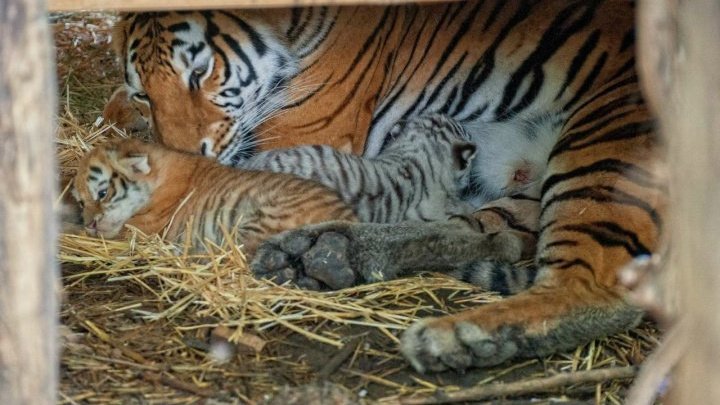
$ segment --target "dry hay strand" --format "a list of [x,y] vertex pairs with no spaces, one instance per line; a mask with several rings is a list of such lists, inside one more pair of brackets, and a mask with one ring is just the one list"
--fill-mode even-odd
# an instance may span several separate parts
[[[361,286],[335,292],[311,292],[251,277],[241,246],[210,246],[205,254],[189,254],[186,246],[169,243],[157,235],[144,235],[135,229],[126,240],[107,240],[80,235],[61,235],[58,256],[63,272],[61,403],[136,403],[183,404],[211,398],[216,403],[262,403],[285,386],[300,386],[328,380],[345,387],[360,403],[372,400],[388,403],[443,392],[454,392],[471,385],[542,378],[557,373],[637,365],[657,343],[658,331],[648,322],[633,331],[592,342],[572,352],[512,363],[485,370],[472,370],[461,376],[451,372],[423,376],[412,372],[397,351],[399,333],[419,317],[450,313],[502,299],[496,295],[442,275],[428,275]],[[110,139],[129,136],[112,126],[94,124],[104,101],[121,79],[111,63],[102,75],[84,59],[71,69],[61,63],[63,102],[58,116],[57,157],[63,178],[74,175],[79,157],[91,148]],[[628,381],[614,381],[566,386],[550,394],[519,396],[525,399],[593,399],[598,403],[621,403]],[[74,47],[107,56],[104,43],[80,44],[70,42]]]

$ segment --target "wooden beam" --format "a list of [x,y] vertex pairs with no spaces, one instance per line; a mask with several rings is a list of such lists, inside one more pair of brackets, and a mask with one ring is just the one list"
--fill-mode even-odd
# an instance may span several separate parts
[[676,356],[677,346],[666,352],[665,362],[672,362],[679,357],[671,383],[671,395],[661,402],[669,404],[720,404],[720,385],[715,384],[720,378],[720,364],[717,360],[720,346],[720,248],[720,216],[717,211],[720,206],[720,90],[720,52],[716,44],[720,35],[720,3],[716,0],[677,1],[673,0],[644,0],[639,3],[638,30],[640,72],[646,95],[657,115],[667,146],[671,188],[670,222],[666,227],[671,236],[670,265],[665,269],[663,297],[677,291],[678,317],[683,320],[677,332],[685,336],[685,352]]
[[56,260],[56,228],[52,207],[55,194],[53,118],[57,112],[56,91],[49,32],[46,20],[45,0],[2,0],[0,7],[0,405],[55,404],[58,372],[57,327],[58,310],[57,305],[58,282]]
[[49,11],[111,10],[129,11],[204,9],[253,8],[291,7],[304,6],[333,5],[381,5],[405,3],[429,2],[435,2],[439,0],[153,0],[48,0]]

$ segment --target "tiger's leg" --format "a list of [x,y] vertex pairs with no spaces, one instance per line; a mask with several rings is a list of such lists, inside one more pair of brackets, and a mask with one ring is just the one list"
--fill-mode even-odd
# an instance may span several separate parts
[[441,222],[409,222],[394,224],[354,223],[337,221],[300,228],[274,236],[259,247],[251,266],[256,275],[267,278],[275,278],[277,282],[294,281],[303,286],[313,288],[325,286],[335,289],[344,288],[359,284],[393,279],[405,274],[422,271],[445,271],[480,261],[492,259],[502,262],[513,262],[531,255],[536,241],[521,232],[508,231],[480,234],[463,217]]
[[251,266],[259,277],[274,278],[279,282],[294,281],[307,288],[343,288],[358,284],[392,279],[402,275],[427,271],[448,272],[455,277],[487,289],[507,294],[526,289],[533,282],[535,267],[516,268],[512,263],[535,256],[539,200],[529,195],[519,195],[494,201],[470,216],[454,216],[450,221],[430,223],[412,222],[401,224],[365,224],[334,222],[293,230],[276,236],[261,246]]
[[654,176],[658,161],[655,138],[647,110],[641,103],[635,80],[623,80],[598,91],[572,116],[551,155],[542,193],[538,251],[536,261],[539,271],[535,285],[528,290],[502,301],[449,316],[422,320],[410,327],[402,337],[401,351],[418,371],[433,371],[495,365],[516,357],[532,357],[572,348],[591,339],[625,330],[639,322],[642,312],[625,302],[623,289],[618,285],[616,271],[634,257],[647,254],[656,248],[660,236],[666,189]]
[[[519,259],[534,259],[538,232],[538,223],[540,207],[540,200],[533,194],[522,194],[514,196],[502,198],[485,205],[471,216],[462,218],[474,229],[482,233],[491,233],[507,231],[512,231],[522,236],[526,243],[525,255]],[[513,261],[486,259],[471,262],[467,264],[448,269],[446,273],[453,277],[480,287],[485,290],[498,292],[504,295],[510,295],[526,290],[534,283],[537,273],[537,267],[532,263],[527,262],[519,264]]]

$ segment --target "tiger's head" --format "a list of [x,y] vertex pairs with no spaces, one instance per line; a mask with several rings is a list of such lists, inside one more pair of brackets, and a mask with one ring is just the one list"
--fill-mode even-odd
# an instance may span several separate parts
[[115,142],[97,147],[84,156],[80,162],[77,173],[73,180],[72,194],[81,207],[83,220],[86,231],[90,234],[113,238],[121,232],[124,224],[150,202],[153,190],[149,157],[144,150],[144,144],[138,140],[125,140],[121,142]]
[[175,149],[217,158],[224,164],[232,164],[253,152],[252,130],[283,106],[285,83],[298,72],[297,63],[276,32],[255,12],[215,11],[211,12],[149,13],[127,14],[116,24],[113,36],[114,47],[123,62],[126,88],[131,102],[143,103],[150,109],[153,131],[160,142]]
[[447,177],[447,183],[452,182],[459,190],[464,188],[469,184],[472,165],[477,149],[470,136],[462,126],[455,120],[445,115],[437,113],[430,113],[408,119],[397,124],[390,130],[388,149],[398,147],[425,148],[431,157],[440,161],[440,165],[450,170],[443,170]]

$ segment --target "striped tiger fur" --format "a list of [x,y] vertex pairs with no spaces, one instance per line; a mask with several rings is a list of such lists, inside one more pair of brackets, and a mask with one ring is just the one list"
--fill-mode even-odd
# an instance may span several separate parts
[[411,119],[393,129],[393,139],[378,157],[369,158],[343,153],[324,145],[304,146],[288,149],[275,149],[259,153],[240,166],[246,169],[287,173],[314,180],[338,192],[344,201],[353,208],[360,221],[387,223],[415,220],[430,221],[447,219],[451,216],[472,213],[473,207],[460,199],[460,192],[468,184],[468,173],[476,148],[469,140],[469,135],[454,121],[442,115],[429,115]]
[[[435,111],[452,117],[474,135],[480,133],[465,198],[482,208],[476,214],[477,223],[533,232],[539,237],[535,260],[538,274],[530,288],[499,302],[440,318],[423,320],[404,333],[402,350],[418,371],[493,365],[517,357],[535,356],[574,347],[592,338],[624,330],[638,321],[638,312],[624,301],[615,271],[634,257],[655,250],[664,225],[665,185],[653,176],[662,159],[662,149],[638,86],[634,54],[634,2],[623,0],[488,0],[426,5],[144,14],[129,14],[118,24],[114,39],[125,70],[125,84],[132,99],[150,106],[153,129],[161,142],[183,150],[217,157],[224,164],[237,163],[261,149],[320,143],[375,158],[385,147],[389,130],[399,121]],[[418,268],[409,252],[400,257],[393,247],[422,256],[422,244],[453,240],[453,261],[446,257],[450,270],[464,266],[473,248],[466,229],[420,223],[413,225],[435,238],[415,239],[405,226],[374,224],[312,226],[313,235],[323,230],[345,233],[354,268]],[[522,163],[540,169],[536,190],[506,198],[503,188],[509,178],[525,183],[528,173]],[[490,135],[491,150],[482,150],[483,131]],[[275,270],[259,265],[258,271],[266,275]]]
[[[227,167],[205,158],[173,151],[158,145],[147,144],[139,140],[123,140],[96,147],[82,159],[73,182],[73,195],[80,204],[85,227],[90,234],[113,238],[125,231],[125,225],[130,225],[147,234],[166,232],[167,239],[183,242],[187,239],[197,251],[208,243],[222,245],[227,235],[234,238],[233,242],[242,243],[245,253],[252,255],[259,243],[273,234],[304,225],[331,220],[355,221],[356,217],[351,208],[344,204],[335,192],[317,183],[282,174],[247,171]],[[191,235],[184,234],[189,230]]]

